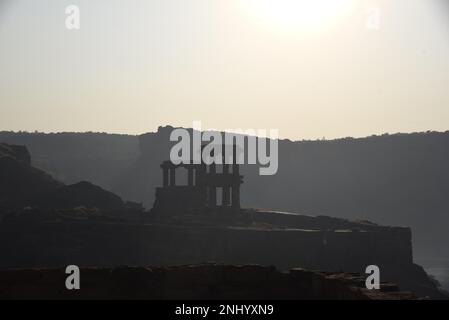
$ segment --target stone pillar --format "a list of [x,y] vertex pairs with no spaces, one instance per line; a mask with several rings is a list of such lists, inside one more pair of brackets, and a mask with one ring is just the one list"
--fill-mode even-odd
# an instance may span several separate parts
[[240,209],[240,185],[238,184],[234,184],[232,187],[232,207],[236,209]]
[[168,168],[164,167],[162,168],[163,172],[163,186],[164,188],[168,186],[168,174],[169,176]]
[[201,180],[201,168],[200,166],[196,166],[195,169],[195,184],[198,188],[200,186],[202,181]]
[[237,154],[236,145],[233,145],[233,167],[232,171],[234,176],[239,176],[239,164],[237,164]]
[[213,209],[214,208],[217,206],[216,193],[216,188],[212,186],[211,185],[208,189],[209,192],[208,197],[209,195],[208,202],[208,206]]
[[201,201],[206,207],[207,203],[207,195],[206,180],[205,182],[206,176],[206,164],[202,164],[196,167],[196,180],[195,184],[198,189],[201,193]]
[[[210,186],[209,189],[209,207],[212,208],[216,207],[217,203],[216,195],[217,191],[215,190],[217,190],[215,186]],[[209,167],[210,172],[208,173],[212,176],[216,174],[216,164],[214,163],[212,163]]]
[[171,169],[170,167],[170,186],[175,186],[176,184],[175,169],[173,166]]
[[235,209],[240,209],[240,181],[239,164],[237,164],[237,149],[235,143],[233,146],[233,170],[232,168],[233,178],[234,182],[232,186],[232,207]]
[[222,206],[224,207],[228,207],[230,204],[230,187],[228,186],[223,186],[222,202]]
[[193,168],[189,166],[187,169],[188,171],[188,186],[192,186],[194,185],[193,182],[193,177],[194,171],[193,173],[194,169]]

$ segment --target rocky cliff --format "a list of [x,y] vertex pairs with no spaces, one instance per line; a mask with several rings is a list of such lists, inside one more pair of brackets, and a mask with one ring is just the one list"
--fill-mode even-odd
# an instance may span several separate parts
[[[449,205],[449,166],[449,132],[424,132],[420,133],[374,136],[357,139],[350,138],[324,141],[279,141],[279,172],[276,176],[263,177],[257,176],[257,168],[240,168],[246,178],[242,190],[242,204],[246,207],[267,208],[286,211],[353,219],[364,219],[387,225],[409,225],[413,231],[414,250],[418,258],[449,259],[447,245],[449,238],[447,230]],[[0,132],[0,140],[12,144],[26,145],[33,156],[33,165],[50,173],[58,180],[68,184],[87,180],[126,199],[144,203],[149,209],[153,204],[154,188],[161,184],[160,162],[167,159],[169,147],[168,142],[169,127],[162,127],[156,132],[139,136],[117,135],[98,133],[65,133],[53,134],[14,132]]]
[[[373,264],[379,266],[381,273],[381,280],[397,283],[404,290],[412,291],[421,296],[428,296],[432,298],[445,298],[443,294],[420,266],[415,265],[412,260],[411,234],[408,228],[389,228],[370,225],[365,229],[363,224],[340,221],[336,229],[332,229],[326,218],[321,230],[319,220],[309,224],[309,229],[288,228],[267,225],[265,217],[262,223],[255,218],[249,225],[230,225],[193,221],[164,222],[160,221],[141,223],[126,223],[109,221],[83,220],[62,220],[51,217],[40,221],[7,220],[0,224],[0,269],[23,268],[39,268],[58,267],[73,264],[83,267],[91,266],[106,267],[113,267],[121,265],[173,265],[198,264],[211,261],[233,265],[248,264],[273,265],[283,271],[298,267],[314,270],[325,270],[331,272],[342,270],[348,272],[364,273],[367,266]],[[337,229],[342,226],[351,229]],[[310,217],[305,220],[310,222]]]
[[71,209],[80,206],[96,208],[103,210],[125,210],[125,204],[120,197],[93,184],[84,181],[70,185],[66,185],[58,181],[45,172],[32,166],[30,155],[26,147],[0,143],[0,218],[8,212],[16,210],[20,210],[26,207],[33,207],[59,209]]
[[277,300],[319,299],[352,300],[382,299],[393,300],[416,299],[416,296],[408,292],[401,292],[396,285],[382,282],[380,290],[366,290],[365,285],[365,278],[357,274],[343,273],[313,272],[300,269],[293,269],[288,272],[279,272],[275,268],[255,265],[232,266],[226,265],[207,264],[170,267],[132,268],[134,267],[108,268],[81,268],[80,273],[80,290],[69,291],[65,287],[65,280],[67,276],[62,269],[0,271],[0,299],[166,299],[190,299],[213,300],[217,299],[244,300],[264,299]]

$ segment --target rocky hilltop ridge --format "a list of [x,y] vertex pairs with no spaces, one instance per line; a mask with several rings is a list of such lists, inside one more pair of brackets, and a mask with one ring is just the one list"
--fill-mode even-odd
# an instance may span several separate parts
[[31,166],[31,157],[26,147],[1,143],[0,145],[0,218],[8,212],[16,210],[20,210],[26,207],[35,207],[53,209],[72,209],[79,206],[83,206],[103,210],[124,210],[126,206],[124,201],[120,197],[89,182],[83,181],[69,185],[67,185],[55,179],[50,175],[42,170]]

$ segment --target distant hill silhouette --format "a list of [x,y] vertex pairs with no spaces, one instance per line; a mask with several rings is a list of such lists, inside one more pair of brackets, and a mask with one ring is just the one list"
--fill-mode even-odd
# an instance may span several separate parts
[[55,180],[49,175],[43,171],[35,168],[30,165],[30,156],[25,147],[16,146],[4,144],[0,144],[0,208],[21,208],[31,204],[41,197],[54,191],[58,188],[63,186],[63,184]]
[[93,184],[85,181],[70,185],[66,185],[56,180],[44,171],[31,166],[31,158],[26,147],[0,143],[0,217],[9,211],[34,206],[41,208],[60,209],[72,209],[80,206],[105,210],[120,210],[125,208],[125,204],[120,197]]
[[[421,257],[448,257],[447,246],[449,239],[446,228],[449,224],[449,133],[428,132],[423,133],[385,135],[356,139],[350,138],[327,141],[297,141],[281,140],[279,144],[279,172],[273,176],[258,176],[258,166],[241,166],[241,173],[246,176],[242,189],[242,205],[246,206],[355,219],[366,219],[382,224],[411,226],[413,231],[416,256]],[[0,132],[0,140],[9,143],[26,145],[32,152],[34,165],[49,172],[66,184],[86,179],[116,193],[125,199],[142,202],[149,208],[153,205],[155,187],[161,184],[160,163],[168,158],[170,127],[165,127],[156,132],[139,136],[111,135],[100,133],[71,133],[53,134]]]
[[37,205],[43,207],[65,209],[70,209],[82,206],[90,208],[97,208],[103,210],[117,210],[124,209],[125,207],[124,203],[120,197],[89,182],[83,181],[78,183],[58,188],[55,191],[48,194],[40,200],[37,201]]
[[56,134],[0,132],[0,142],[16,145],[25,145],[32,156],[32,165],[49,173],[56,179],[67,184],[75,183],[85,180],[90,181],[107,189],[117,183],[117,179],[137,157],[139,152],[139,141],[136,136],[116,135],[97,133],[60,133]]

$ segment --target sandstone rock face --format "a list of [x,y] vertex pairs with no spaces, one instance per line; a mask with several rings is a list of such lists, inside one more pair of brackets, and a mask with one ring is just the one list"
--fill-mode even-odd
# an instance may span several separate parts
[[141,267],[99,268],[81,268],[81,289],[70,291],[65,288],[66,275],[62,269],[47,269],[0,271],[0,299],[171,299],[213,299],[268,299],[272,300],[325,299],[343,300],[348,299],[358,300],[363,299],[416,299],[412,293],[400,292],[396,285],[389,283],[382,284],[380,290],[367,290],[364,286],[364,278],[358,274],[345,273],[313,272],[300,269],[293,269],[288,272],[280,272],[273,267],[254,265],[233,266],[229,265],[207,264],[170,267],[145,268]]

